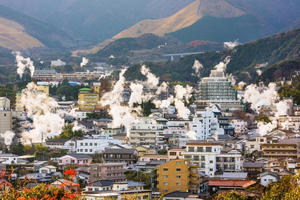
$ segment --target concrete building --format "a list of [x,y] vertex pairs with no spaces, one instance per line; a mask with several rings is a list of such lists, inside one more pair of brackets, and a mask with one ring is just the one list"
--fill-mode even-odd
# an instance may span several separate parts
[[2,108],[4,107],[0,108],[0,133],[5,133],[7,131],[11,131],[12,129],[12,112],[10,110],[6,110],[6,108]]
[[94,137],[86,137],[81,139],[77,139],[76,142],[76,147],[75,149],[76,153],[85,154],[91,154],[100,153],[104,150],[112,145],[121,145],[121,141],[119,140],[114,139],[110,137],[104,136],[96,136]]
[[145,145],[154,148],[162,149],[164,144],[163,137],[163,132],[164,128],[162,124],[158,124],[154,119],[145,117],[144,118],[140,118],[140,121],[131,125],[129,136],[129,143],[134,146],[138,146]]
[[289,139],[277,140],[273,140],[272,143],[269,143],[261,144],[261,148],[263,155],[264,158],[273,159],[281,159],[296,158],[300,158],[300,138],[287,138]]
[[123,181],[127,180],[126,179],[125,173],[124,175],[125,170],[124,168],[126,164],[124,163],[94,163],[96,164],[91,164],[89,167],[89,182],[94,182],[100,180],[111,180],[115,182]]
[[0,97],[0,110],[10,110],[10,100],[8,98],[4,97]]
[[198,86],[199,91],[198,96],[196,102],[198,106],[204,108],[212,104],[218,104],[221,108],[223,110],[238,110],[242,109],[242,104],[241,106],[240,102],[237,97],[237,92],[234,88],[229,78],[225,77],[224,72],[222,71],[215,70],[211,70],[210,76],[208,77],[202,78],[202,79]]
[[199,171],[200,171],[213,178],[217,173],[226,172],[233,172],[242,170],[242,163],[241,154],[238,150],[233,150],[225,151],[222,144],[218,142],[212,141],[191,141],[187,143],[187,152],[182,153],[185,159],[191,159],[193,163],[199,165]]
[[123,162],[127,164],[127,165],[131,165],[136,163],[138,159],[138,154],[136,150],[135,149],[119,148],[106,148],[102,153],[102,158],[104,162],[111,163],[118,163]]
[[158,166],[157,172],[158,178],[157,177],[158,183],[157,187],[159,191],[160,192],[164,194],[176,191],[185,192],[191,191],[194,193],[198,193],[198,190],[200,182],[200,178],[198,172],[198,166],[196,165],[192,165],[190,161],[188,160],[183,160],[177,159],[179,160],[173,160]]
[[98,105],[99,99],[99,94],[92,91],[91,89],[87,88],[83,88],[79,90],[78,99],[78,105],[80,110],[85,111],[91,111],[95,110]]

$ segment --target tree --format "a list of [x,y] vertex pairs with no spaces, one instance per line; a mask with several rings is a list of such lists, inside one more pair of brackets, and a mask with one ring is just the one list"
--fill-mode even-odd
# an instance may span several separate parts
[[232,191],[228,192],[224,192],[216,196],[218,197],[214,198],[216,200],[252,200],[252,197],[249,197],[241,193],[239,193],[235,191]]

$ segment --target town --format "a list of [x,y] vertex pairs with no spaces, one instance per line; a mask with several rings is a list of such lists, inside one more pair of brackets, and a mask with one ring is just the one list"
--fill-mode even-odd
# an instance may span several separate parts
[[[26,88],[16,93],[14,105],[7,97],[0,97],[0,130],[2,138],[1,169],[15,182],[24,182],[28,188],[41,184],[48,184],[57,187],[68,182],[65,188],[70,191],[80,193],[81,198],[86,200],[107,199],[126,199],[130,198],[145,199],[207,199],[224,192],[233,190],[260,199],[263,190],[271,183],[278,182],[285,176],[296,176],[300,167],[300,139],[299,135],[300,115],[300,105],[293,103],[293,99],[279,99],[277,92],[281,87],[271,84],[267,87],[262,85],[256,91],[254,86],[241,83],[234,85],[233,80],[225,73],[228,57],[211,70],[209,77],[200,78],[196,88],[178,85],[172,87],[166,84],[158,86],[158,82],[150,86],[157,79],[145,65],[140,71],[147,77],[147,81],[135,83],[126,82],[121,71],[119,80],[113,84],[112,80],[101,81],[79,82],[80,78],[60,81],[46,74],[53,72],[37,70],[33,75],[33,82],[28,84]],[[57,85],[74,86],[82,86],[77,91],[77,102],[65,96],[52,98],[50,93]],[[75,174],[72,180],[65,179],[64,170],[73,169]],[[282,84],[291,84],[300,78],[296,70],[293,79]],[[141,85],[141,91],[137,95],[133,85]],[[102,103],[109,93],[111,98],[107,104]],[[195,60],[194,68],[202,64]],[[7,182],[7,175],[3,175],[2,181]],[[161,93],[156,92],[162,87]],[[93,76],[89,80],[95,80]],[[155,101],[159,102],[156,107]]]

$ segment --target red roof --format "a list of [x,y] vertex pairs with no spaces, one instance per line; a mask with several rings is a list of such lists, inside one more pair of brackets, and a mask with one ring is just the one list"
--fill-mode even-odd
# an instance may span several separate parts
[[209,180],[209,186],[213,186],[228,187],[239,187],[246,188],[256,183],[256,181],[250,180]]

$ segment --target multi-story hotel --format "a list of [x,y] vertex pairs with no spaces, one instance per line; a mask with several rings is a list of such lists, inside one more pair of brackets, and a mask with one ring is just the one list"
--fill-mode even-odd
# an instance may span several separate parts
[[221,108],[223,110],[237,110],[242,109],[242,106],[240,102],[237,97],[237,92],[234,88],[229,78],[225,77],[224,72],[222,71],[215,70],[211,70],[211,73],[209,77],[202,78],[201,82],[199,84],[199,88],[198,86],[199,91],[196,103],[197,103],[199,107],[205,108],[211,104],[218,104]]
[[160,192],[164,194],[176,191],[198,193],[198,190],[200,182],[200,178],[198,172],[198,167],[197,165],[193,165],[189,160],[181,159],[177,159],[179,160],[172,160],[168,162],[158,166],[157,172],[158,178],[157,177],[158,182],[157,186]]
[[187,143],[187,151],[182,153],[185,159],[191,159],[191,162],[199,166],[199,170],[209,176],[214,177],[218,173],[225,172],[223,171],[230,172],[241,171],[242,161],[241,157],[242,157],[240,152],[236,150],[224,151],[222,144],[214,141],[210,142],[211,141],[191,141]]
[[99,94],[92,91],[91,89],[87,88],[83,88],[79,90],[78,99],[78,105],[80,110],[87,111],[91,111],[95,110],[98,104],[99,100]]

